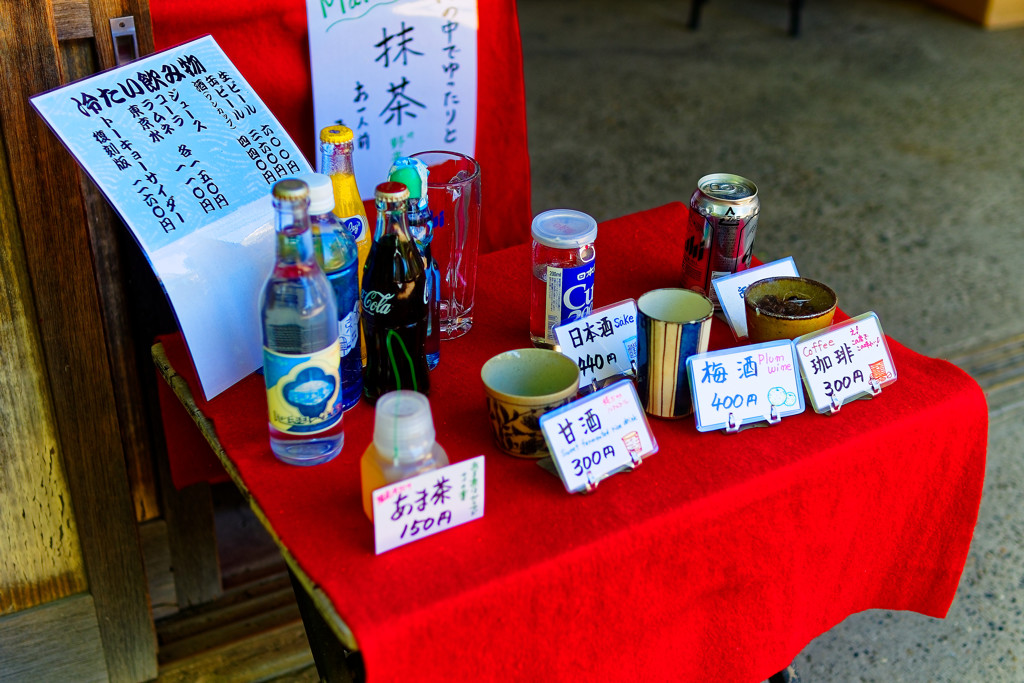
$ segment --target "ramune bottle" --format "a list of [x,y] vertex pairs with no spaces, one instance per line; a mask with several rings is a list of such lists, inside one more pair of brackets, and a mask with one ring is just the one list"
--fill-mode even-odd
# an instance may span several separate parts
[[348,410],[357,404],[362,393],[362,363],[359,345],[359,324],[360,314],[357,247],[353,238],[332,213],[335,203],[330,177],[323,174],[308,174],[300,177],[309,186],[310,198],[309,211],[315,255],[333,290],[338,310],[339,341],[341,348],[341,375],[343,402],[343,409]]
[[399,388],[427,394],[429,382],[425,353],[428,301],[425,272],[421,256],[409,232],[406,215],[406,205],[409,195],[407,188],[402,183],[386,182],[376,187],[377,223],[373,243],[365,266],[361,296],[363,330],[367,348],[367,362],[364,378],[364,396],[371,405],[383,394]]
[[307,184],[297,178],[277,181],[272,190],[275,213],[277,244],[275,265],[264,286],[260,299],[264,355],[264,373],[267,392],[270,445],[275,456],[286,463],[311,466],[331,460],[341,451],[344,437],[337,308],[332,290],[314,255],[312,234],[308,214],[309,193]]
[[394,162],[389,172],[389,180],[405,184],[409,190],[410,196],[407,206],[407,219],[410,232],[422,256],[426,272],[428,293],[429,297],[426,348],[426,357],[428,369],[432,370],[439,364],[440,346],[440,276],[438,264],[431,252],[434,223],[428,203],[427,190],[428,168],[421,160],[402,156]]
[[373,441],[363,454],[360,463],[363,509],[368,518],[373,521],[372,492],[390,483],[406,479],[449,465],[448,458],[443,448],[435,441],[435,433],[429,401],[426,397],[416,392],[402,391],[389,392],[381,397],[376,405]]

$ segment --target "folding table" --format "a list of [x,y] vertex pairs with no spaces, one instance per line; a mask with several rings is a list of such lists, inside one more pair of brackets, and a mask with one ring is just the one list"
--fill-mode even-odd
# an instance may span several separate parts
[[[276,462],[268,447],[262,378],[255,374],[209,402],[202,400],[181,339],[167,336],[154,348],[168,385],[161,396],[172,464],[186,477],[198,453],[196,424],[279,544],[296,577],[340,643],[361,652],[369,680],[684,680],[709,674],[725,681],[759,681],[784,668],[809,641],[856,612],[873,608],[910,610],[942,618],[952,602],[969,547],[980,504],[987,438],[987,409],[981,388],[957,367],[888,341],[899,379],[874,398],[847,404],[833,417],[807,412],[735,434],[697,432],[693,419],[649,421],[661,449],[632,472],[612,476],[589,495],[568,495],[559,480],[533,462],[504,455],[493,445],[479,369],[487,357],[528,344],[529,256],[526,244],[481,257],[475,326],[465,337],[443,344],[440,366],[433,372],[430,395],[438,438],[454,462],[483,453],[487,470],[484,518],[377,556],[370,524],[361,511],[358,459],[372,438],[372,408],[362,404],[345,414],[346,443],[338,459],[309,469]],[[686,205],[674,203],[600,224],[597,242],[595,305],[605,305],[679,283]],[[712,348],[737,345],[726,325],[714,322]]]

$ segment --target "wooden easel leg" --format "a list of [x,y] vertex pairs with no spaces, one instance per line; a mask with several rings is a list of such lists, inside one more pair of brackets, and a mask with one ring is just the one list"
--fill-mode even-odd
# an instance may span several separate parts
[[688,27],[692,30],[699,29],[701,9],[706,0],[691,0],[690,13],[688,24]]
[[799,36],[801,28],[801,16],[804,0],[790,0],[790,15],[789,34],[794,37]]
[[363,683],[366,678],[361,656],[358,652],[351,652],[341,643],[317,609],[313,601],[290,569],[289,574],[304,626],[320,679],[328,683]]

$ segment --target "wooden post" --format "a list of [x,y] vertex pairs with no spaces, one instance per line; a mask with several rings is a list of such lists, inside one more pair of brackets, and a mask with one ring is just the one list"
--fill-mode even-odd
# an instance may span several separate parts
[[[100,299],[95,271],[78,166],[29,105],[28,97],[66,82],[52,4],[46,1],[0,0],[0,69],[5,75],[5,87],[0,90],[0,119],[31,297],[38,320],[38,336],[56,424],[58,451],[67,472],[74,517],[77,522],[89,589],[94,603],[109,677],[116,682],[152,679],[157,673],[155,632],[149,612],[144,569],[129,489],[112,373]],[[93,11],[94,24],[101,23]]]

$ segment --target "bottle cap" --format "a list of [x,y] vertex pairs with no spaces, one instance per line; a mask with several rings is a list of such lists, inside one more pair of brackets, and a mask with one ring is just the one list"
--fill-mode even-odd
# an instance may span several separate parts
[[389,171],[389,181],[404,183],[409,190],[410,198],[418,199],[424,196],[426,190],[429,172],[426,164],[420,160],[408,157],[399,157],[392,165]]
[[534,240],[539,243],[553,248],[568,249],[578,248],[595,241],[597,234],[597,224],[594,218],[582,212],[569,209],[552,209],[543,212],[534,217],[531,227],[531,233]]
[[296,178],[288,178],[279,181],[273,185],[272,195],[275,199],[289,201],[296,201],[308,199],[309,195],[309,187],[304,181]]
[[335,206],[335,201],[332,182],[329,176],[319,173],[298,175],[298,178],[306,183],[309,189],[309,214],[314,215],[321,215],[331,212]]
[[418,460],[432,449],[436,436],[429,401],[424,394],[408,390],[397,390],[382,395],[376,402],[373,443],[378,453],[386,458],[398,461]]
[[403,201],[408,199],[410,195],[408,188],[403,183],[395,182],[387,182],[378,184],[375,190],[375,198],[387,202]]
[[348,127],[341,125],[332,125],[324,128],[320,131],[320,141],[325,143],[338,144],[347,143],[352,141],[354,137],[353,131]]

